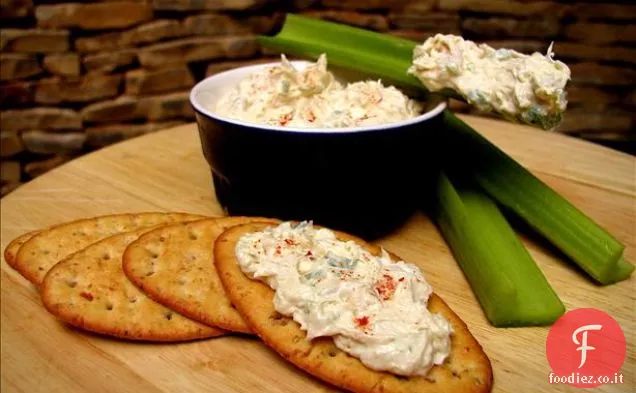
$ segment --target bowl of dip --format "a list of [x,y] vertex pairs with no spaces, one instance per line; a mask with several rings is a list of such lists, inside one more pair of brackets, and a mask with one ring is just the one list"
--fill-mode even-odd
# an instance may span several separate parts
[[217,199],[229,215],[267,216],[288,220],[312,220],[317,224],[349,232],[370,239],[386,234],[402,224],[422,202],[435,152],[432,141],[435,130],[441,128],[441,115],[447,104],[442,100],[415,102],[393,87],[383,85],[380,81],[367,80],[357,81],[350,73],[343,79],[335,72],[327,72],[325,58],[317,62],[297,61],[288,62],[283,57],[282,62],[241,67],[213,75],[199,82],[191,91],[190,102],[194,109],[204,156],[210,167]]

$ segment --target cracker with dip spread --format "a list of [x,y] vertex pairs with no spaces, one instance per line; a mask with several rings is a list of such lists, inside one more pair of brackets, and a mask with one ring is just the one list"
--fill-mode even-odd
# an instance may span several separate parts
[[[277,227],[263,224],[248,224],[231,228],[220,236],[215,243],[214,260],[222,282],[230,299],[247,322],[263,341],[290,362],[321,379],[354,392],[489,392],[492,386],[492,371],[489,359],[461,319],[430,288],[416,266],[401,262],[378,247],[346,234],[314,229],[307,222],[296,225],[284,223]],[[275,293],[269,286],[276,286]]]
[[122,270],[122,257],[126,247],[150,228],[110,236],[71,255],[54,266],[45,277],[40,288],[42,301],[46,309],[63,321],[79,328],[106,335],[135,340],[158,341],[184,341],[225,335],[223,330],[205,325],[191,320],[153,301],[127,279]]
[[253,333],[230,302],[226,295],[213,263],[213,248],[216,237],[232,226],[258,221],[277,223],[273,220],[247,217],[223,217],[161,227],[146,233],[128,246],[123,257],[123,268],[126,275],[134,284],[155,301],[178,312],[187,317],[205,324],[222,328],[234,332]]
[[116,234],[155,226],[160,224],[189,221],[206,218],[205,216],[182,213],[152,213],[119,214],[83,219],[54,226],[31,237],[20,247],[15,258],[9,264],[35,285],[39,286],[47,273],[58,261],[100,240]]

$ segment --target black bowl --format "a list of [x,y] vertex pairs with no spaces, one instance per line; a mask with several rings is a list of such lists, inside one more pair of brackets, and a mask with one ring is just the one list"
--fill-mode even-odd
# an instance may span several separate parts
[[[431,102],[427,111],[418,117],[402,122],[377,126],[331,129],[307,129],[269,126],[245,122],[221,116],[215,113],[214,109],[220,96],[250,73],[273,64],[264,64],[238,68],[211,76],[197,84],[191,92],[190,101],[195,110],[204,155],[211,168],[217,198],[229,215],[241,215],[275,217],[285,220],[312,220],[317,224],[349,232],[368,239],[385,235],[403,223],[414,211],[421,202],[430,176],[431,160],[434,155],[432,133],[441,126],[441,115],[446,106],[443,101]],[[309,62],[293,62],[296,67],[303,68]]]

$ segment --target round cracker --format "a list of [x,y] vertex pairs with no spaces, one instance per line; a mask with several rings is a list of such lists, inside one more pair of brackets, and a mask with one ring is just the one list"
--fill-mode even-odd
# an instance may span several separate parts
[[[215,243],[214,258],[219,275],[229,298],[249,325],[266,344],[296,366],[321,379],[339,387],[358,393],[384,392],[389,393],[421,393],[436,392],[473,393],[490,391],[492,386],[492,368],[488,358],[465,324],[447,305],[440,297],[434,294],[429,298],[428,307],[431,312],[440,313],[449,320],[454,331],[451,338],[451,354],[443,365],[433,367],[426,377],[405,377],[373,370],[365,366],[356,358],[337,348],[330,337],[322,337],[307,342],[306,334],[295,321],[276,312],[273,305],[274,291],[264,283],[249,278],[241,271],[235,256],[236,243],[244,234],[264,230],[268,225],[260,224],[248,224],[231,228],[222,234]],[[344,233],[336,232],[339,239],[355,241],[377,256],[381,248]],[[393,260],[399,259],[392,255]]]
[[128,279],[155,301],[182,314],[187,317],[205,324],[240,333],[253,333],[227,298],[213,262],[213,245],[218,236],[227,229],[233,226],[258,221],[276,223],[272,220],[246,217],[223,217],[166,226],[148,232],[128,246],[123,257],[123,268]]
[[212,337],[223,335],[224,331],[191,320],[151,300],[127,279],[122,270],[122,258],[125,248],[149,229],[142,229],[136,231],[118,234],[100,241],[70,256],[56,264],[45,277],[41,289],[41,296],[45,308],[64,322],[77,327],[102,334],[128,339],[152,341],[182,341]]
[[203,216],[183,213],[151,213],[121,214],[103,216],[79,220],[61,224],[44,230],[32,237],[21,246],[14,261],[14,268],[35,285],[39,286],[47,273],[57,262],[89,245],[116,234],[155,226],[166,223],[189,221],[207,218]]

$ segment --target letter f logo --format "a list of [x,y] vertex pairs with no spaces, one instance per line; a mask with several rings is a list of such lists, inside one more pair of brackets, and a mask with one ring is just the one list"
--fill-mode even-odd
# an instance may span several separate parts
[[[585,364],[586,360],[586,354],[588,350],[595,350],[596,348],[587,345],[588,333],[589,330],[600,330],[602,327],[602,325],[599,324],[595,325],[588,325],[582,326],[575,330],[572,335],[572,339],[574,343],[581,346],[576,349],[577,351],[581,351],[581,362],[578,368],[580,368]],[[577,335],[582,332],[582,338],[581,342],[577,339]]]
[[[576,376],[575,381],[560,382],[571,386],[589,388],[599,386],[610,382],[601,382],[605,376],[619,375],[626,357],[627,348],[624,334],[618,322],[604,311],[592,308],[580,308],[569,311],[558,319],[550,329],[546,341],[546,356],[551,369],[554,374],[554,380],[550,379],[550,383],[559,382],[556,377]],[[586,381],[579,380],[578,374],[584,374],[588,377]]]

